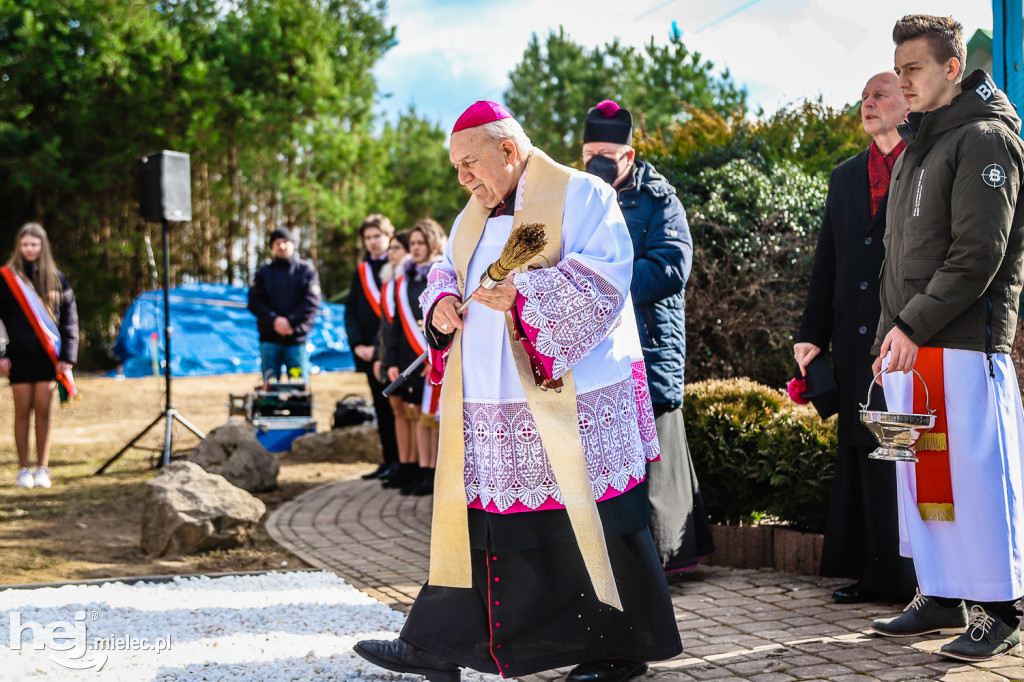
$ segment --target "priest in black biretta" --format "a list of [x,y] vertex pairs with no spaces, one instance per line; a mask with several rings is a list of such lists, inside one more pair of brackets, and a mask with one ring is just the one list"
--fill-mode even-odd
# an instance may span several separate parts
[[587,172],[600,177],[614,188],[631,237],[634,254],[631,291],[661,451],[660,460],[648,463],[647,474],[650,527],[664,572],[689,569],[714,550],[710,527],[687,442],[682,411],[685,359],[685,286],[692,264],[692,244],[685,211],[674,189],[650,163],[637,159],[632,143],[632,113],[607,99],[589,110],[585,120],[582,154]]

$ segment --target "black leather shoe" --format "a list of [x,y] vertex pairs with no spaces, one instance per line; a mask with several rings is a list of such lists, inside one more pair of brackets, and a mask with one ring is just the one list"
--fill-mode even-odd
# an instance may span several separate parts
[[862,583],[858,582],[835,590],[832,595],[833,600],[837,603],[849,604],[852,603],[860,603],[874,601],[876,595],[870,591],[863,587]]
[[460,682],[461,677],[459,666],[411,644],[399,638],[391,641],[375,640],[364,640],[355,644],[354,651],[369,662],[391,671],[425,676],[428,682]]
[[648,667],[647,662],[615,659],[614,660],[594,661],[583,663],[577,666],[564,678],[566,682],[623,682],[644,673]]
[[386,462],[382,462],[377,469],[361,476],[362,480],[371,480],[375,479],[382,478],[389,469],[390,465]]

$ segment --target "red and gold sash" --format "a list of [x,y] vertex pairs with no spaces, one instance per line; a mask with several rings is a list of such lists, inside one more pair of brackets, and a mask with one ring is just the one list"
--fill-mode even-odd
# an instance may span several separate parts
[[395,282],[396,294],[397,315],[400,319],[403,331],[410,346],[417,355],[422,355],[427,349],[426,338],[414,314],[408,298],[408,283],[404,276],[399,276]]
[[[41,345],[54,366],[55,373],[59,364],[59,351],[60,337],[56,325],[46,312],[42,299],[31,285],[24,282],[7,265],[0,268],[0,273],[29,323]],[[78,398],[78,393],[70,370],[56,374],[56,378],[63,388],[69,398]],[[62,405],[68,402],[62,399]]]
[[369,261],[365,261],[360,264],[358,269],[361,285],[365,296],[377,317],[380,318],[382,314],[381,305],[381,293],[373,274]]
[[[935,409],[936,422],[933,428],[922,435],[914,447],[919,460],[915,466],[916,476],[918,510],[923,521],[955,521],[948,444],[948,431],[944,391],[943,352],[942,348],[920,347],[914,368],[922,375],[928,388],[931,408]],[[915,383],[913,391],[913,411],[917,414],[927,414],[925,390]]]

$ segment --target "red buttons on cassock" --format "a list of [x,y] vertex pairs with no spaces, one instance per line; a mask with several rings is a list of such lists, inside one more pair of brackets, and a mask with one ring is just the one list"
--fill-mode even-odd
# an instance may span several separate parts
[[494,577],[494,582],[500,582],[500,578],[498,577]]
[[500,606],[500,602],[499,600],[495,600],[494,605],[496,606]]
[[509,664],[505,664],[504,667],[506,669],[508,669],[509,668]]
[[500,622],[496,622],[495,625],[496,628],[500,628],[501,627],[501,623]]
[[501,644],[497,644],[496,647],[498,649],[502,648],[502,645]]
[[492,561],[495,561],[499,558],[496,555],[494,556],[492,556]]

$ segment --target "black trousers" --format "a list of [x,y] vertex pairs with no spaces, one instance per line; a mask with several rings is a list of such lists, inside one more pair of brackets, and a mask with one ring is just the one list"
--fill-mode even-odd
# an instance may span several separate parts
[[383,459],[384,463],[395,463],[399,462],[397,439],[395,432],[394,415],[389,400],[382,392],[386,386],[375,377],[372,370],[373,365],[356,357],[355,362],[356,369],[366,376],[372,394],[374,410],[376,415],[379,435],[382,447]]
[[[1016,628],[1020,626],[1021,619],[1024,614],[1019,604],[1019,600],[1012,600],[1010,601],[988,602],[967,602],[968,608],[972,605],[976,604],[982,607],[990,614],[998,618],[1008,625],[1012,628]],[[957,606],[961,600],[953,598],[932,597],[939,605],[948,608]]]

